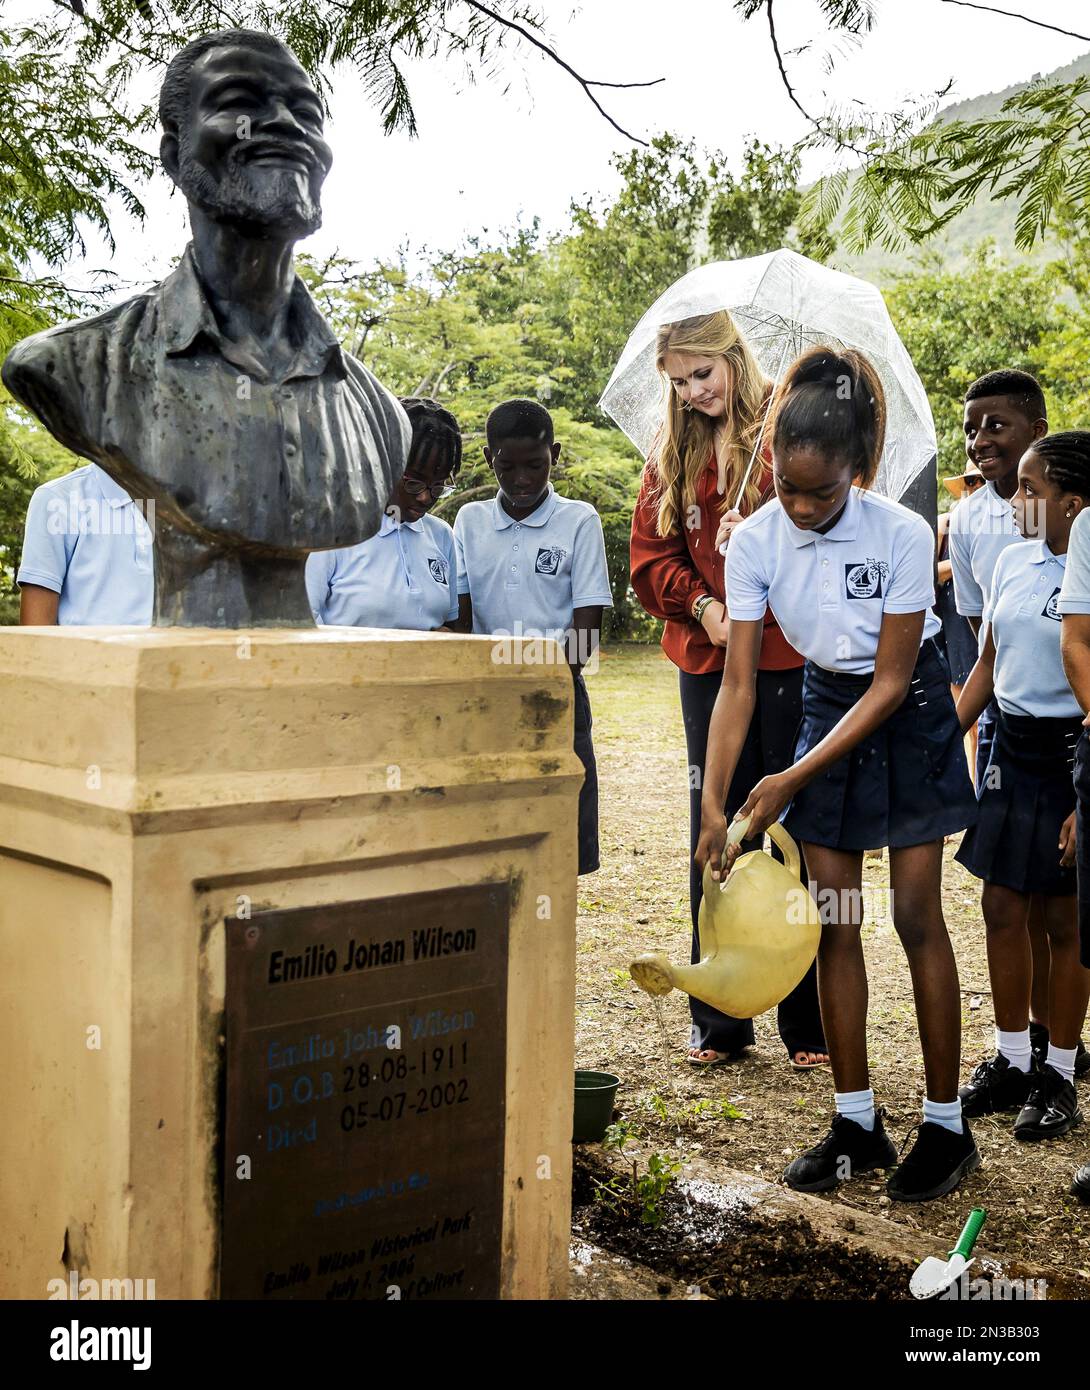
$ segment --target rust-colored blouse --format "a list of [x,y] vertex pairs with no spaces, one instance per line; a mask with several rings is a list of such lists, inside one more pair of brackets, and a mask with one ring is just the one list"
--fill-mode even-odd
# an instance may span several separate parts
[[[725,603],[724,557],[716,550],[715,541],[723,500],[718,488],[718,471],[713,453],[697,489],[699,526],[682,526],[677,533],[660,538],[656,526],[659,497],[657,474],[652,463],[646,464],[633,517],[630,546],[631,585],[646,612],[665,621],[661,648],[681,670],[697,675],[723,670],[725,650],[713,644],[702,626],[691,617],[690,607],[697,594],[706,593]],[[789,645],[770,610],[766,613],[758,669],[775,670],[795,669],[803,664],[803,657]],[[765,458],[760,479],[763,502],[773,495],[771,466]]]

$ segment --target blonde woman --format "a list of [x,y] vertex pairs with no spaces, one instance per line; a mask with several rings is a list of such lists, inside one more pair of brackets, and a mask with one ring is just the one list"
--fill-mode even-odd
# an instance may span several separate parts
[[[658,335],[655,360],[668,388],[662,428],[644,471],[631,533],[631,583],[645,611],[665,622],[662,649],[678,668],[689,767],[691,854],[696,848],[700,824],[701,789],[711,715],[722,680],[726,634],[724,559],[718,547],[729,541],[730,528],[759,507],[773,493],[768,451],[760,438],[772,387],[728,312],[722,311],[663,326]],[[802,658],[787,642],[770,612],[765,621],[757,682],[757,707],[725,805],[728,817],[738,809],[757,780],[790,767],[802,711]],[[794,1066],[805,1069],[828,1063],[813,969],[778,1009],[779,1032]],[[692,1030],[688,1061],[696,1067],[724,1065],[754,1041],[752,1021],[731,1018],[691,997]],[[697,922],[702,879],[690,854],[690,899],[693,929],[692,960],[699,960]],[[744,845],[745,850],[761,847],[762,836]],[[734,505],[748,470],[748,477],[737,510]]]

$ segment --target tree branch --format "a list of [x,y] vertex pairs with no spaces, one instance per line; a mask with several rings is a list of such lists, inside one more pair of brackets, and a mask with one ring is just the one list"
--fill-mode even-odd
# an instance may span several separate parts
[[540,50],[578,82],[591,102],[603,117],[620,133],[637,144],[647,147],[648,142],[625,130],[604,108],[591,90],[592,87],[631,88],[648,87],[663,82],[664,77],[647,82],[613,83],[585,79],[573,68],[551,47],[526,28],[476,0],[462,0],[467,6],[502,26],[515,32]]
[[803,106],[797,96],[788,76],[779,45],[773,12],[773,0],[764,0],[771,42],[782,82],[792,103],[807,121],[825,140],[831,140],[841,149],[848,149],[865,160],[868,154],[849,142],[842,139],[836,131],[831,131],[825,123],[812,115]]
[[994,6],[977,3],[972,0],[940,0],[941,3],[952,4],[1018,19],[1038,27],[1086,42],[1090,42],[1090,36],[1070,31],[1020,13],[1004,10]]

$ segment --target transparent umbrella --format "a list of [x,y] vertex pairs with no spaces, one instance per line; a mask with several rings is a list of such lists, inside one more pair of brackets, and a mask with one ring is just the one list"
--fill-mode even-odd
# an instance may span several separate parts
[[676,282],[646,311],[629,338],[599,403],[646,458],[662,421],[668,386],[655,367],[655,339],[660,326],[723,309],[728,310],[749,342],[768,377],[778,381],[795,358],[811,346],[852,347],[869,357],[882,379],[887,405],[886,442],[874,489],[895,500],[902,498],[925,469],[934,477],[937,448],[934,424],[924,387],[896,331],[879,290],[859,278],[825,267],[791,250],[783,249],[756,257],[703,265]]

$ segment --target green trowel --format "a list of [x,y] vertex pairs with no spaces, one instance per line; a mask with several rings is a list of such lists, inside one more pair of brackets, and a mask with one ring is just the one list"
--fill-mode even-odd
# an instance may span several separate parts
[[967,1219],[954,1248],[947,1259],[931,1256],[922,1261],[913,1274],[910,1281],[910,1291],[916,1299],[925,1299],[935,1297],[957,1280],[971,1262],[971,1253],[986,1219],[986,1210],[979,1208],[973,1208]]

